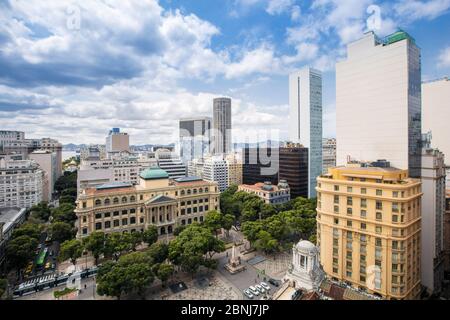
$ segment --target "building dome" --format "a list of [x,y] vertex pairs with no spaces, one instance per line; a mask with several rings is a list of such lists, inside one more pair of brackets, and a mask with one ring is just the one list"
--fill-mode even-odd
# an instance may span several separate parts
[[312,243],[310,241],[304,240],[302,240],[295,245],[296,249],[302,252],[307,253],[314,253],[318,251],[316,246]]
[[144,179],[144,180],[163,179],[168,179],[169,177],[168,173],[158,167],[152,167],[145,170],[140,173],[140,178]]

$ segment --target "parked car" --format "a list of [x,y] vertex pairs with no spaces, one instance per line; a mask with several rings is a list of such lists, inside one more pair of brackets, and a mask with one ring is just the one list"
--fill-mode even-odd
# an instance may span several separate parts
[[256,288],[259,292],[264,293],[267,291],[261,286],[257,284],[258,285],[255,285]]
[[263,282],[261,282],[260,285],[265,289],[268,291],[271,289],[269,285],[267,283]]
[[254,295],[251,293],[249,289],[246,289],[245,291],[244,289],[244,293],[249,299],[253,299]]
[[251,286],[250,285],[249,289],[253,295],[258,296],[259,296],[260,293],[255,287]]
[[279,282],[277,280],[273,279],[269,279],[268,282],[276,287],[279,287]]

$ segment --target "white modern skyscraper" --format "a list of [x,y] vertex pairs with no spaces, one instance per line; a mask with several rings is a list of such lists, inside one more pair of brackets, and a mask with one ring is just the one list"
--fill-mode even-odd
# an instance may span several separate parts
[[217,98],[213,100],[213,125],[214,147],[214,154],[225,154],[229,153],[232,149],[232,133],[231,135],[232,125],[231,98]]
[[211,120],[210,116],[201,118],[181,119],[179,123],[180,151],[180,157],[185,164],[194,159],[203,157],[210,152],[210,144],[212,128]]
[[347,50],[347,59],[336,64],[336,111],[337,165],[345,165],[349,158],[361,161],[374,161],[378,159],[385,159],[390,161],[391,165],[400,169],[408,169],[411,177],[420,177],[421,147],[421,69],[420,50],[416,45],[414,39],[404,32],[400,31],[381,40],[372,32],[366,33],[363,38],[348,45]]
[[309,169],[308,173],[309,177],[308,194],[310,198],[316,196],[316,179],[322,172],[322,76],[320,71],[307,67],[290,75],[289,80],[290,126],[289,124],[290,140],[295,143],[300,143],[309,150],[308,160],[309,164]]

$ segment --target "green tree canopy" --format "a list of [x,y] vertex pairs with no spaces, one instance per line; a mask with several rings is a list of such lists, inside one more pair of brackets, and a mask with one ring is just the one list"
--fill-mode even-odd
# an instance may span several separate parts
[[39,242],[34,238],[27,235],[21,235],[16,237],[9,241],[6,247],[6,256],[9,266],[13,268],[20,269],[25,267],[29,261],[34,258],[36,248]]
[[39,240],[42,232],[43,226],[38,224],[30,223],[24,223],[18,228],[14,229],[12,235],[12,239],[25,235],[30,237],[36,240]]
[[98,260],[101,255],[107,253],[107,237],[104,232],[100,232],[96,231],[98,232],[93,232],[88,236],[84,238],[83,238],[82,242],[84,246],[85,249],[91,252],[95,259],[95,264],[98,265]]
[[151,225],[143,232],[142,237],[143,242],[144,242],[150,246],[158,240],[158,230],[156,226]]
[[76,260],[82,256],[83,250],[84,248],[82,242],[76,239],[71,239],[73,240],[68,240],[62,243],[60,249],[60,260],[64,261],[65,260],[70,259],[70,260],[74,265],[76,264]]
[[51,224],[48,230],[51,238],[52,240],[60,242],[60,243],[74,238],[76,234],[76,230],[71,224],[64,222],[60,222],[56,221]]

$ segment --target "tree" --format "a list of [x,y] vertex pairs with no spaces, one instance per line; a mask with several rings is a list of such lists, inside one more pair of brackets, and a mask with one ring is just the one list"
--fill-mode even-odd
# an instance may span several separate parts
[[49,232],[52,240],[57,241],[61,243],[67,240],[73,239],[74,238],[76,234],[76,230],[72,225],[65,222],[60,222],[56,221],[51,224],[49,228]]
[[54,188],[56,192],[61,193],[63,190],[71,188],[77,188],[77,172],[70,173],[65,171],[64,175],[59,178],[58,179],[55,183],[55,184]]
[[159,242],[152,244],[146,251],[146,253],[150,256],[154,263],[161,263],[165,261],[168,257],[169,247],[166,243]]
[[73,204],[67,203],[62,203],[59,207],[52,210],[52,215],[53,221],[65,222],[68,223],[72,224],[77,218],[75,213],[74,212],[75,207]]
[[128,294],[135,291],[143,298],[145,297],[145,292],[154,280],[154,276],[151,269],[151,260],[145,253],[139,252],[135,252],[123,256],[115,263],[109,263],[104,267],[100,267],[99,273],[97,279],[97,292],[101,295],[107,295],[117,297],[119,300],[123,294]]
[[181,225],[177,226],[174,230],[173,234],[174,236],[178,236],[186,227],[186,225]]
[[48,221],[49,218],[51,214],[51,211],[49,207],[48,206],[47,202],[41,202],[41,203],[34,205],[30,210],[30,216],[32,216],[34,218],[44,221]]
[[64,203],[68,203],[71,204],[75,203],[76,199],[76,196],[66,195],[59,197],[59,203],[60,205]]
[[235,216],[231,214],[224,214],[226,215],[222,215],[222,227],[225,231],[226,229],[227,236],[229,236],[229,232],[233,225],[235,221]]
[[62,243],[60,249],[60,259],[63,261],[69,259],[75,267],[76,264],[76,260],[82,256],[83,250],[84,249],[82,244],[80,240],[75,239],[71,239],[73,240],[68,240]]
[[158,230],[156,226],[151,225],[143,232],[142,237],[143,242],[144,242],[149,246],[156,242],[158,239]]
[[255,242],[255,246],[258,250],[262,250],[268,253],[278,250],[279,245],[277,240],[272,237],[271,234],[266,231],[262,230],[260,231],[259,231],[257,235],[257,239]]
[[39,240],[42,232],[42,226],[37,224],[29,223],[24,223],[18,228],[13,230],[12,237],[13,239],[22,236],[28,236],[36,240]]
[[122,236],[122,241],[123,241],[128,244],[128,247],[133,251],[135,251],[137,246],[141,243],[142,243],[142,234],[139,232],[135,232],[131,233],[124,233]]
[[106,236],[105,251],[105,256],[109,257],[113,257],[117,260],[120,256],[123,253],[131,250],[131,246],[129,237],[125,236],[125,234],[117,233],[111,233]]
[[187,227],[174,239],[169,243],[169,258],[174,264],[179,266],[186,271],[194,275],[200,266],[205,264],[206,256],[207,256],[211,259],[215,252],[222,252],[225,248],[223,241],[217,239],[212,233],[211,229],[203,225],[197,223],[193,223]]
[[221,229],[222,227],[222,216],[218,211],[214,210],[208,212],[206,216],[204,221],[204,225],[210,229],[216,236],[217,238],[217,230]]
[[2,297],[5,293],[7,289],[8,283],[6,279],[1,279],[0,277],[0,299],[1,301]]
[[34,238],[27,235],[20,235],[8,242],[6,249],[6,257],[9,265],[13,268],[17,268],[17,270],[24,268],[30,260],[32,260],[34,256],[34,252],[39,242]]
[[101,255],[106,253],[107,249],[106,248],[106,235],[102,232],[94,232],[90,234],[90,235],[83,239],[83,244],[85,249],[86,249],[92,253],[95,259],[95,265],[98,265],[98,260]]
[[165,285],[168,279],[173,275],[174,271],[174,267],[172,265],[163,263],[161,264],[160,264],[157,271],[157,275],[158,279],[160,279],[163,284],[164,285]]

